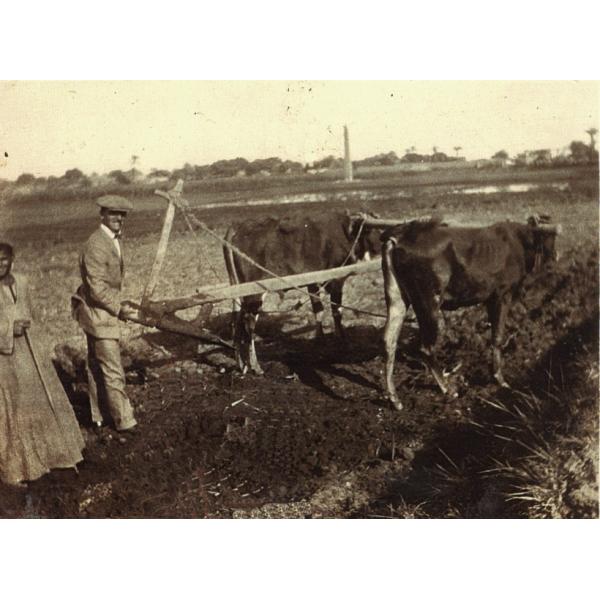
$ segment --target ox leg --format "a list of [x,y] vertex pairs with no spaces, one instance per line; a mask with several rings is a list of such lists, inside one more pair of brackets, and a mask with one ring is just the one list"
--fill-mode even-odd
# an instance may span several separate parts
[[346,334],[342,324],[342,315],[343,309],[341,305],[342,303],[344,280],[334,280],[327,285],[327,290],[330,296],[332,313],[334,322],[335,334],[343,340],[346,340]]
[[452,387],[444,377],[438,364],[432,347],[427,346],[423,346],[421,350],[425,363],[430,370],[435,380],[443,394],[453,396],[457,395]]
[[508,388],[510,387],[505,380],[502,371],[502,365],[501,346],[504,334],[505,323],[508,310],[508,303],[500,298],[494,297],[487,303],[488,316],[491,324],[492,334],[492,373],[495,380],[501,387]]
[[249,360],[250,368],[255,374],[260,375],[264,374],[264,372],[260,366],[257,356],[255,346],[255,330],[259,315],[258,313],[251,315],[252,321],[252,332],[250,338],[249,356]]
[[387,317],[384,332],[385,356],[385,384],[387,395],[397,410],[402,410],[403,406],[397,394],[393,378],[396,355],[397,343],[406,312],[406,306],[397,280],[393,270],[390,250],[383,255],[384,265],[383,269],[384,279],[384,287],[387,310]]
[[233,339],[236,364],[241,372],[245,374],[249,368],[245,358],[247,343],[247,334],[245,324],[245,312],[242,306],[240,310],[232,314],[232,321]]
[[255,330],[258,317],[262,302],[262,296],[256,299],[243,302],[237,321],[234,342],[237,363],[242,373],[246,373],[249,369],[256,374],[262,375],[263,372],[258,362],[255,346]]
[[319,286],[315,284],[307,285],[308,292],[311,294],[310,299],[315,321],[315,337],[322,337],[324,333],[322,322],[323,319],[324,309],[319,293]]
[[249,303],[250,310],[247,314],[246,323],[246,327],[248,334],[248,340],[249,344],[248,353],[248,361],[251,371],[258,375],[265,374],[259,364],[256,352],[255,343],[255,331],[260,312],[266,293],[259,296],[252,297]]
[[241,305],[241,301],[238,297],[232,300],[232,311],[230,324],[231,334],[232,339],[235,340],[236,338],[236,333],[239,328],[240,314],[242,306]]
[[439,295],[435,294],[431,295],[431,300],[429,294],[424,294],[425,297],[419,297],[414,304],[415,311],[419,325],[421,340],[421,352],[425,363],[443,394],[451,396],[457,396],[454,387],[442,373],[435,356],[435,349],[440,331],[440,305],[441,299]]

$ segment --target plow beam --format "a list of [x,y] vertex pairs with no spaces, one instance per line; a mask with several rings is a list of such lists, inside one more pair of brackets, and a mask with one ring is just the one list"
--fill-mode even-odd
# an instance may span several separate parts
[[274,277],[235,285],[200,288],[193,296],[150,302],[148,308],[155,314],[162,315],[209,303],[220,302],[267,292],[276,292],[309,285],[313,283],[321,283],[335,279],[340,279],[354,275],[381,270],[381,259],[376,259],[333,269],[327,269],[283,277]]
[[161,316],[181,310],[208,303],[213,303],[269,292],[276,292],[298,287],[302,287],[315,283],[322,283],[330,280],[342,278],[363,273],[378,271],[381,269],[381,259],[376,259],[342,267],[287,276],[283,278],[272,278],[228,286],[222,286],[201,288],[192,296],[181,298],[150,302],[147,307],[152,313]]
[[205,329],[202,322],[188,321],[171,314],[156,315],[150,310],[142,307],[138,304],[128,302],[129,306],[138,310],[137,314],[128,317],[129,320],[142,325],[156,328],[163,331],[183,335],[194,338],[200,341],[221,346],[230,349],[234,349],[233,345],[225,340]]

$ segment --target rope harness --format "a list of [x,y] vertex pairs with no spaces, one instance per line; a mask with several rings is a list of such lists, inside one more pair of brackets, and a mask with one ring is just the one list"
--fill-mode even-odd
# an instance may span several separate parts
[[[224,246],[258,269],[270,276],[288,284],[287,279],[271,271],[257,262],[251,257],[225,239],[215,233],[209,228],[192,213],[189,213],[186,208],[181,208],[186,223],[200,247],[201,245],[195,226],[208,234]],[[379,318],[385,318],[387,316],[380,314],[335,302],[330,300],[331,305],[351,311],[354,315],[363,314]],[[321,300],[319,293],[312,293],[301,287],[294,285],[288,285],[287,289],[293,289],[309,297],[305,302],[295,305],[291,310],[299,310],[310,298]],[[361,219],[361,223],[357,234],[346,258],[341,266],[345,266],[349,259],[353,256],[356,245],[364,228],[364,219]],[[323,290],[329,281],[319,284],[319,291]],[[208,261],[210,267],[217,276],[219,276],[211,263]],[[255,283],[261,287],[267,292],[269,291],[257,281]],[[269,312],[291,312],[290,311],[271,311]]]
[[[302,293],[306,294],[310,297],[302,301],[298,301],[294,306],[289,309],[283,310],[261,311],[266,314],[280,314],[294,311],[296,312],[306,305],[306,303],[310,301],[312,296],[307,290],[301,289]],[[345,266],[350,258],[356,259],[354,252],[359,239],[362,233],[365,223],[365,219],[361,218],[358,232],[346,257],[340,266],[341,267]],[[318,290],[316,296],[326,289],[325,288],[328,282],[318,283]],[[337,305],[337,303],[331,302],[331,298],[330,301],[333,305]],[[382,315],[380,315],[381,318],[386,318]],[[360,309],[351,309],[355,311]]]

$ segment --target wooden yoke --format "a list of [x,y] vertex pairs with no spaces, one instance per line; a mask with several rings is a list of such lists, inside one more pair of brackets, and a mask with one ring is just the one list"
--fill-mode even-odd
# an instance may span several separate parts
[[153,293],[156,287],[162,266],[165,257],[175,212],[175,207],[182,208],[187,208],[188,204],[181,196],[183,188],[183,180],[179,179],[173,189],[168,192],[160,190],[155,190],[155,194],[164,197],[168,202],[160,238],[156,254],[148,282],[142,295],[141,304],[142,309],[146,308],[149,304]]
[[375,217],[362,213],[359,216],[362,220],[365,227],[385,229],[389,227],[393,227],[406,224],[413,220],[425,221],[434,217],[429,216],[425,216],[408,220],[404,219],[390,218],[388,219]]

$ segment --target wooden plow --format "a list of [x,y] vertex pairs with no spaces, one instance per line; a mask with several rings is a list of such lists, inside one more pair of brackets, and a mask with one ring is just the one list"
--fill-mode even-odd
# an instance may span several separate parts
[[[233,349],[233,345],[206,329],[205,324],[214,303],[269,292],[277,292],[380,270],[381,266],[381,259],[370,260],[336,268],[279,277],[271,277],[256,281],[232,285],[226,284],[201,288],[192,296],[162,300],[153,300],[153,296],[164,260],[176,208],[182,210],[185,216],[188,204],[182,197],[183,180],[179,180],[174,188],[168,192],[156,189],[155,194],[164,197],[168,203],[156,254],[148,281],[146,285],[140,302],[125,301],[127,305],[137,311],[129,319],[136,323]],[[206,306],[206,310],[201,310],[196,318],[190,321],[176,316],[175,312],[198,306]],[[373,219],[369,217],[366,222],[369,226],[383,228],[403,223],[402,221]]]

